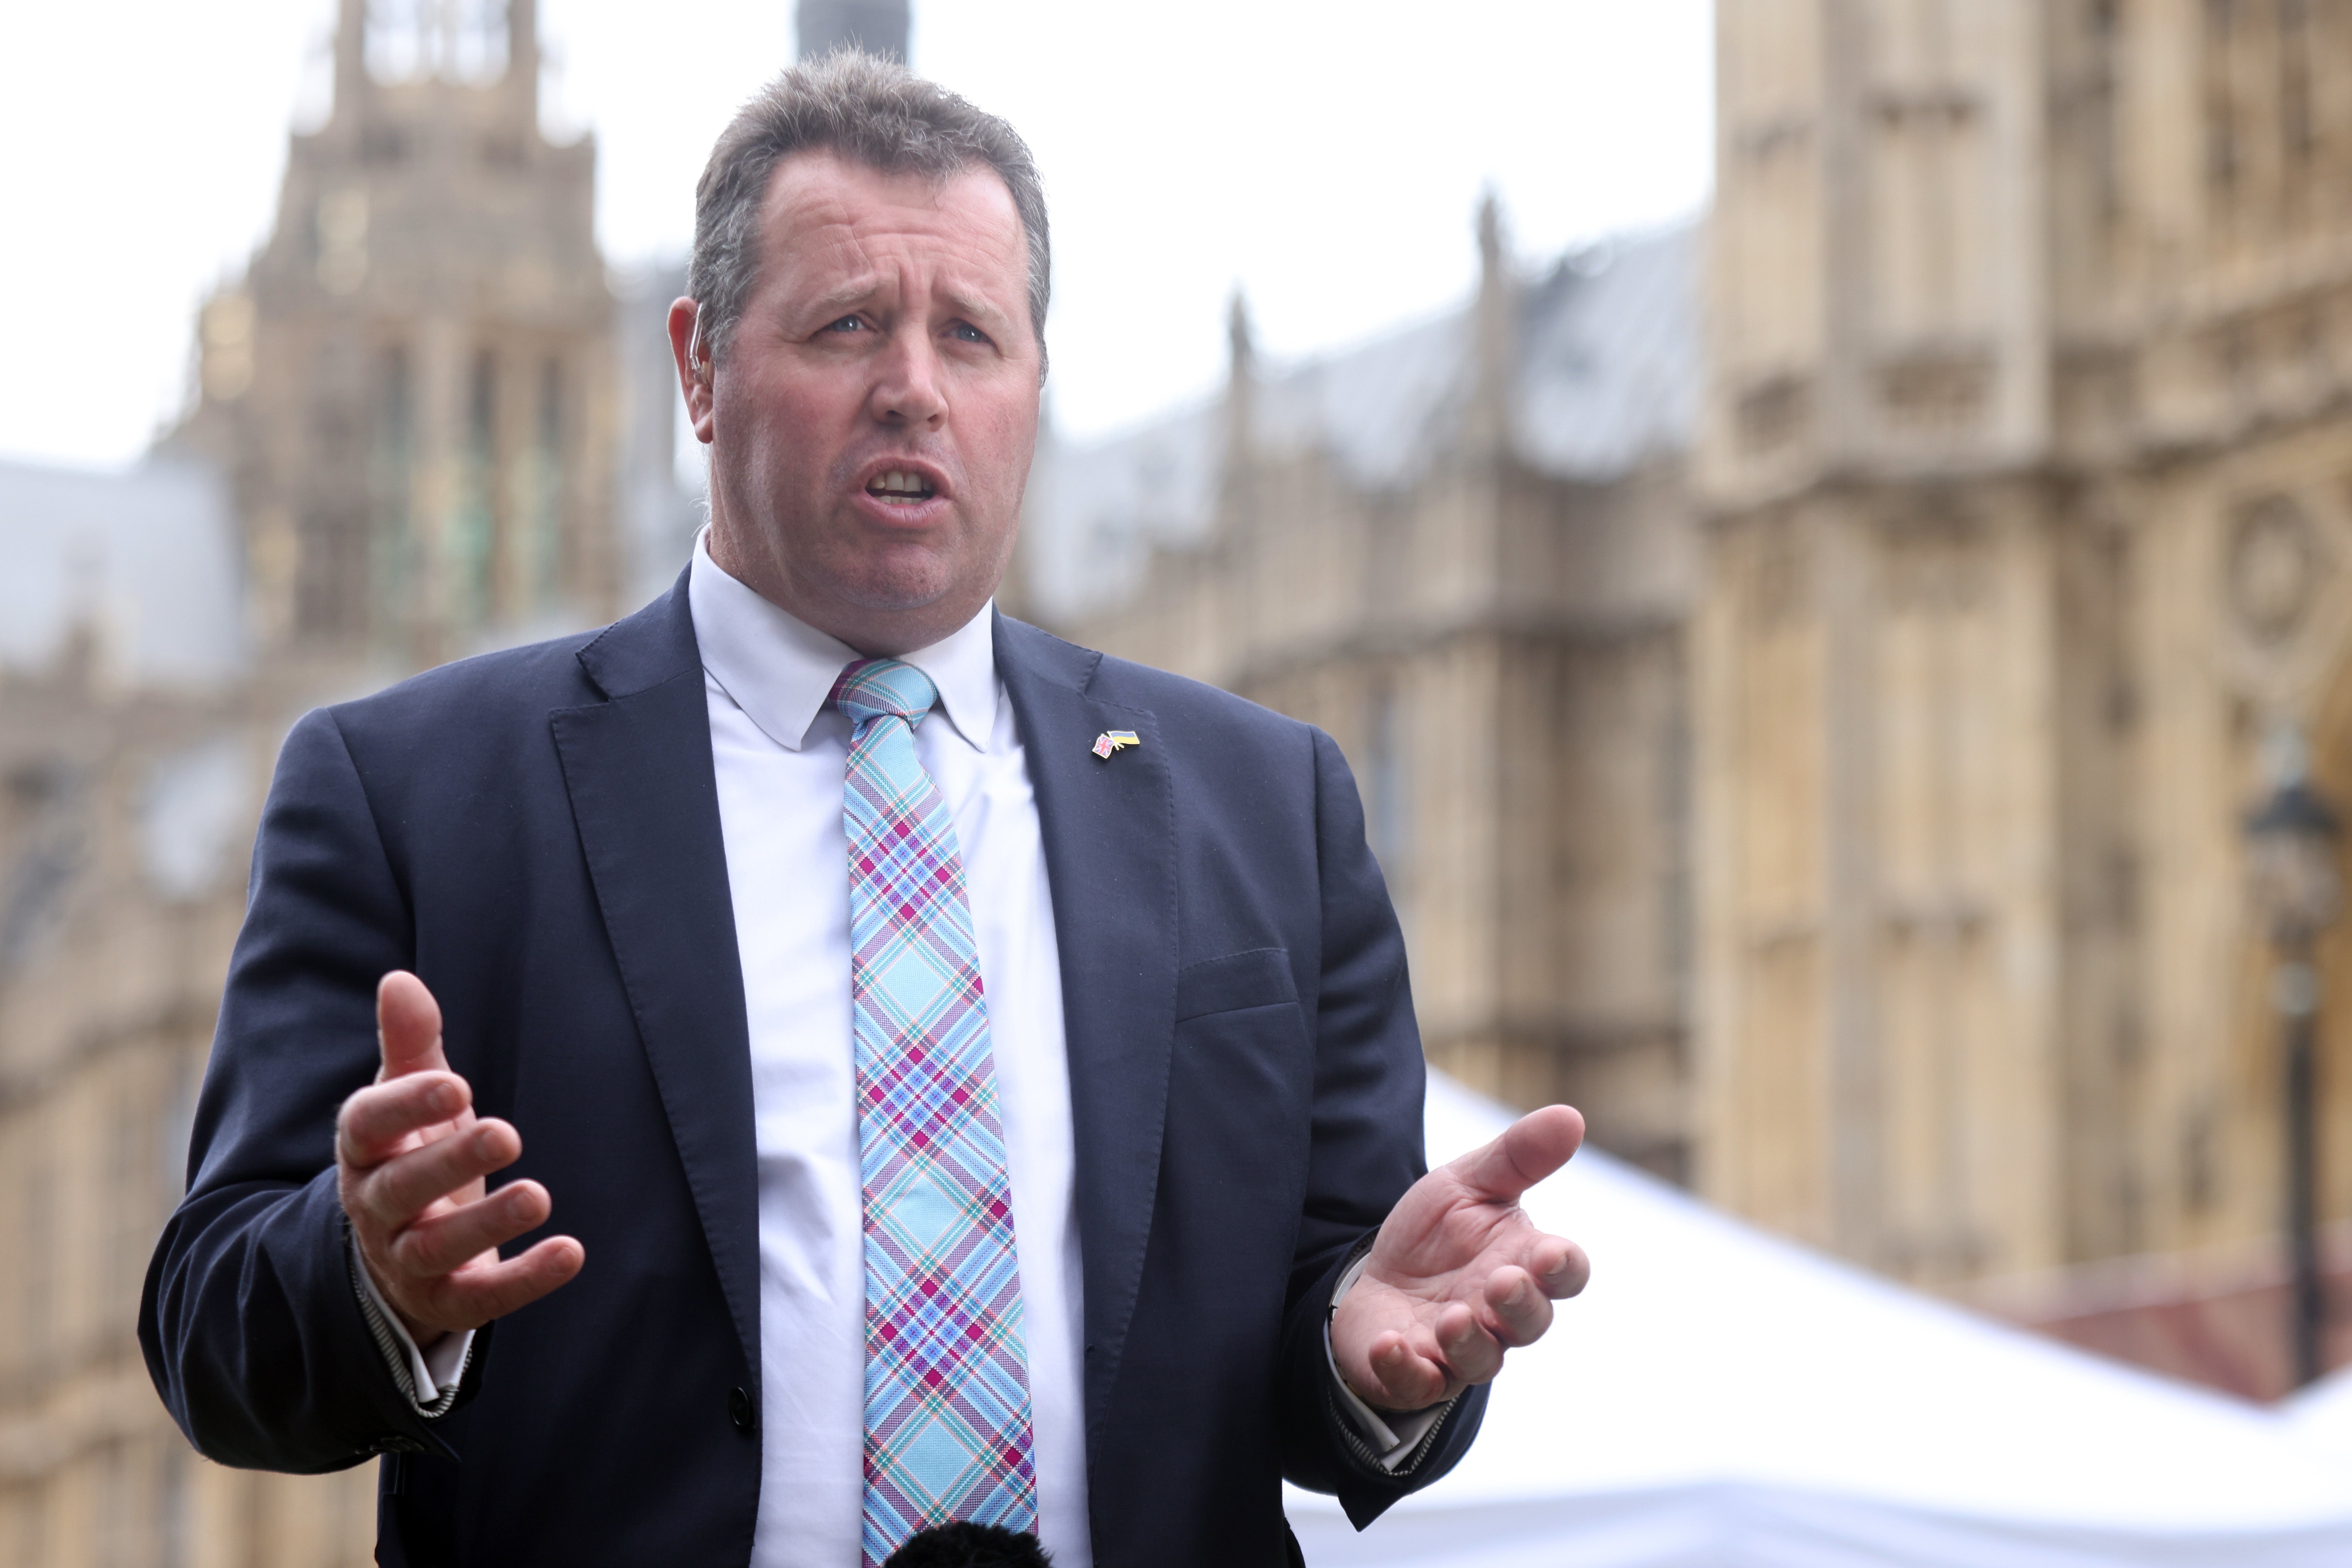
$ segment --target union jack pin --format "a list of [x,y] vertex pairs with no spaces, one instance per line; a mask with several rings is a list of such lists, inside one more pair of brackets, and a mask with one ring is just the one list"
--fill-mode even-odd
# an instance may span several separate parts
[[1118,751],[1129,747],[1140,745],[1139,739],[1134,731],[1105,731],[1097,737],[1091,749],[1096,757],[1107,760]]

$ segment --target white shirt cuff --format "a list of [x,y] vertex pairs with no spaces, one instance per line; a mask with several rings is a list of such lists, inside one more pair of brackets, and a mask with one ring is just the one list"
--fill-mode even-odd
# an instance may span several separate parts
[[[1365,1439],[1383,1471],[1394,1472],[1413,1454],[1433,1427],[1449,1412],[1459,1394],[1421,1411],[1410,1413],[1384,1413],[1374,1410],[1351,1389],[1339,1371],[1330,1343],[1329,1324],[1327,1317],[1324,1338],[1328,1367],[1342,1407]],[[1333,1290],[1331,1301],[1334,1308],[1356,1282],[1369,1260],[1369,1252],[1349,1266]]]
[[445,1335],[429,1352],[421,1351],[383,1297],[359,1253],[355,1238],[346,1235],[350,1271],[373,1334],[395,1379],[405,1383],[404,1391],[420,1414],[429,1418],[443,1415],[452,1406],[470,1355],[475,1330]]

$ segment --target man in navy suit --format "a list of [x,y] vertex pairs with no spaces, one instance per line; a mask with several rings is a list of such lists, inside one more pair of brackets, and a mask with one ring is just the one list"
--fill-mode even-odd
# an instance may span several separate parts
[[1423,1074],[1400,938],[1340,754],[1320,732],[1202,686],[1077,648],[994,613],[1037,426],[1047,268],[1044,205],[1026,151],[1007,126],[897,68],[851,55],[790,73],[738,116],[698,187],[695,271],[669,324],[689,415],[712,452],[711,528],[674,592],[600,633],[458,663],[298,723],[279,761],[193,1139],[191,1183],[150,1268],[140,1331],[155,1383],[191,1441],[226,1464],[320,1472],[383,1455],[379,1556],[385,1563],[842,1563],[874,1560],[874,1442],[856,1405],[877,1349],[861,1294],[857,1095],[849,1074],[842,775],[852,730],[835,681],[877,659],[921,671],[938,706],[906,717],[960,847],[989,1021],[1019,1265],[1028,1405],[1000,1440],[1034,1491],[1023,1515],[1065,1566],[1284,1563],[1279,1478],[1338,1495],[1360,1526],[1460,1458],[1506,1349],[1533,1341],[1586,1274],[1580,1251],[1531,1227],[1515,1199],[1573,1153],[1582,1125],[1564,1106],[1532,1113],[1486,1150],[1424,1174],[1419,1136]]

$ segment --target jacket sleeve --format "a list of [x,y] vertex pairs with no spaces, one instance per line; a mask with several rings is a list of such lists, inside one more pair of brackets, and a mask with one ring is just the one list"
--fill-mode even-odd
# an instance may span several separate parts
[[1321,984],[1315,1019],[1317,1053],[1309,1180],[1286,1307],[1280,1397],[1285,1478],[1307,1489],[1335,1494],[1360,1530],[1402,1497],[1444,1476],[1466,1452],[1483,1417],[1487,1388],[1468,1388],[1396,1471],[1384,1470],[1339,1403],[1329,1373],[1325,1337],[1332,1294],[1344,1270],[1409,1185],[1426,1171],[1422,1131],[1424,1067],[1411,1000],[1402,936],[1367,838],[1356,784],[1335,743],[1318,731],[1314,735],[1322,928]]
[[[200,1453],[226,1465],[304,1473],[344,1468],[379,1452],[449,1451],[388,1371],[352,1287],[333,1159],[334,1118],[343,1098],[373,1080],[378,1063],[373,997],[382,973],[410,963],[413,925],[405,892],[386,856],[367,796],[331,711],[320,710],[300,720],[286,741],[259,827],[245,921],[234,949],[212,1052],[192,1127],[187,1190],[157,1243],[142,1293],[139,1334],[150,1374],[173,1418]],[[477,1343],[467,1381],[478,1379],[486,1346]]]

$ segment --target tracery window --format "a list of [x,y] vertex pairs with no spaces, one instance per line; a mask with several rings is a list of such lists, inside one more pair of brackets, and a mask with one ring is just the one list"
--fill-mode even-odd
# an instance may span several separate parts
[[480,85],[502,79],[509,58],[506,0],[370,0],[367,9],[366,61],[370,74],[384,83],[432,79]]

